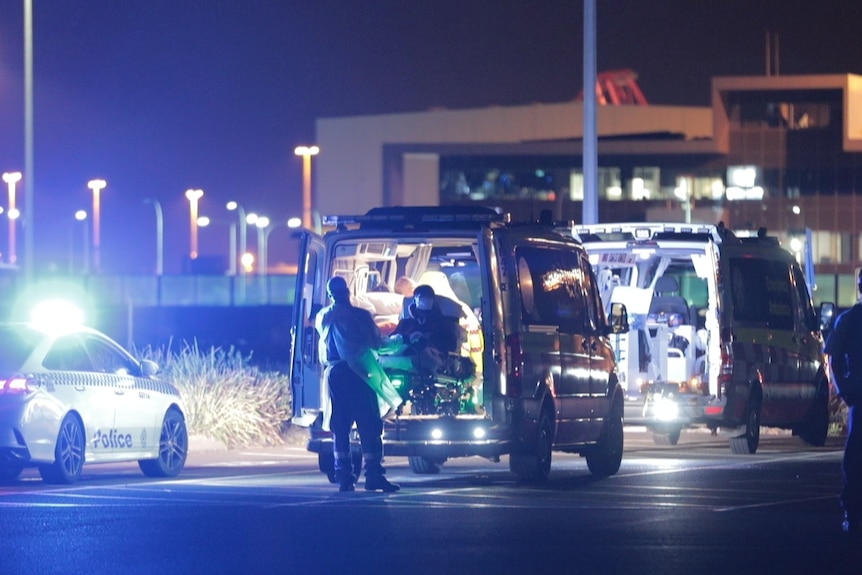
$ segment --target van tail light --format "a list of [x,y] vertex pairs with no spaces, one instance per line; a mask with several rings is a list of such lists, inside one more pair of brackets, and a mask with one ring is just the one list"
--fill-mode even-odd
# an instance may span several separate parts
[[506,357],[508,362],[506,376],[506,384],[503,392],[505,396],[515,398],[520,397],[522,392],[523,360],[523,350],[520,340],[520,334],[515,333],[507,336],[505,341],[506,349]]
[[718,398],[720,399],[726,394],[728,386],[731,381],[733,370],[733,361],[734,359],[731,341],[723,344],[721,348],[720,367],[718,377]]
[[35,387],[31,381],[26,378],[18,377],[12,377],[14,378],[0,379],[0,395],[22,395],[35,391]]

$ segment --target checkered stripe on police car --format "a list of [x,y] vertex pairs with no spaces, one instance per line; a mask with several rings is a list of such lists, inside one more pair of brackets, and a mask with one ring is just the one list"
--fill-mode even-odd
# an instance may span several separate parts
[[[126,376],[86,372],[64,371],[52,372],[50,379],[54,385],[97,387],[113,388],[117,386],[118,379]],[[133,390],[150,391],[169,396],[181,397],[178,389],[166,381],[141,378],[132,378],[135,382],[129,389]]]

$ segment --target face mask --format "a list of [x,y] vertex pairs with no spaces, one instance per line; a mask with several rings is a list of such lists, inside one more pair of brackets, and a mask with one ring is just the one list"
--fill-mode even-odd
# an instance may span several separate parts
[[433,298],[425,297],[415,297],[414,302],[417,309],[425,311],[431,310],[433,307]]

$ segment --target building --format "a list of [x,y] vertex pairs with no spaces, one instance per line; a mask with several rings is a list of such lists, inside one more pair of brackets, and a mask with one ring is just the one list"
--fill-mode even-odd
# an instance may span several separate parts
[[[599,221],[687,221],[725,224],[736,230],[766,228],[792,248],[809,237],[817,281],[815,300],[851,305],[855,300],[855,273],[862,256],[862,75],[719,77],[712,80],[712,107],[626,106],[597,107]],[[320,214],[359,213],[375,206],[483,203],[517,214],[536,214],[549,207],[557,218],[580,221],[584,191],[582,166],[583,104],[576,102],[467,110],[437,110],[405,114],[318,119],[316,128],[321,154],[317,158],[315,208]]]

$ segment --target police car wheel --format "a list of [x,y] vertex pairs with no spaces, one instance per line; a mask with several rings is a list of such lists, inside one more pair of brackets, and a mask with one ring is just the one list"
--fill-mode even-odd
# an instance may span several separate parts
[[412,471],[416,474],[436,474],[440,472],[440,467],[444,462],[437,460],[438,461],[419,456],[409,456],[409,463]]
[[681,428],[678,427],[667,430],[654,430],[652,435],[654,444],[659,445],[671,445],[669,446],[677,445],[681,436]]
[[77,416],[67,413],[61,424],[55,448],[55,460],[52,464],[39,466],[39,472],[44,482],[57,484],[71,484],[81,477],[85,456],[85,442],[83,426]]
[[184,418],[177,409],[171,408],[166,414],[163,422],[159,440],[159,453],[157,459],[139,460],[139,467],[144,474],[149,477],[172,477],[178,475],[184,467],[188,449],[188,434]]

